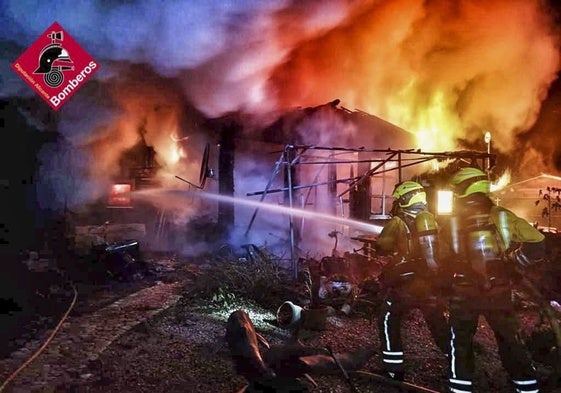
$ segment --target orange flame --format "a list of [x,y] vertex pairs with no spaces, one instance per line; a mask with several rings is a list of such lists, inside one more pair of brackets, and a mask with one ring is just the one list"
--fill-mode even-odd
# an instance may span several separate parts
[[176,133],[170,134],[170,139],[172,142],[169,147],[170,152],[167,158],[168,163],[173,166],[179,162],[182,158],[186,158],[187,156],[185,149],[179,144],[189,139],[188,135],[187,137],[178,138]]
[[510,184],[511,180],[511,172],[508,168],[494,183],[491,183],[491,192],[499,191],[503,189]]
[[142,143],[154,149],[156,165],[160,168],[157,174],[165,185],[167,179],[178,173],[188,177],[188,172],[198,176],[198,169],[194,169],[198,164],[190,163],[189,159],[187,142],[190,137],[184,136],[192,130],[183,128],[186,123],[181,105],[183,101],[182,94],[171,81],[159,78],[149,73],[143,74],[141,79],[138,75],[131,74],[129,79],[116,81],[112,96],[121,110],[113,123],[98,132],[91,141],[90,146],[96,157],[95,167],[91,169],[96,176],[109,178],[116,175],[124,152]]
[[497,148],[506,151],[512,149],[515,141],[513,135],[529,128],[535,120],[546,90],[555,78],[560,65],[554,21],[539,1],[516,0],[470,1],[451,2],[443,1],[396,0],[365,4],[349,14],[347,22],[337,28],[310,38],[293,50],[287,62],[276,69],[271,80],[279,101],[282,106],[312,105],[340,98],[346,107],[359,108],[407,130],[416,136],[418,147],[424,150],[448,150],[458,148],[458,139],[478,140],[482,130],[493,130]]

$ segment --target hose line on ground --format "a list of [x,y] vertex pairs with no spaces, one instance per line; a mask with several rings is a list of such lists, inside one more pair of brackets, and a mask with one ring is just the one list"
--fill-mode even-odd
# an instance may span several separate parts
[[37,357],[38,357],[49,344],[59,330],[71,311],[75,304],[77,299],[77,291],[75,286],[71,283],[74,294],[73,299],[67,310],[57,325],[51,333],[47,339],[39,349],[29,358],[16,370],[8,377],[0,387],[0,392],[2,392],[15,377],[23,370]]

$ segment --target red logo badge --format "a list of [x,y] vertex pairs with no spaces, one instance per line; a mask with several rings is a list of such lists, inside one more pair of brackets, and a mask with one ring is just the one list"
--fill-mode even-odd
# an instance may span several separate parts
[[56,21],[12,64],[12,69],[39,94],[53,109],[58,110],[100,67],[98,63],[89,56],[84,50]]

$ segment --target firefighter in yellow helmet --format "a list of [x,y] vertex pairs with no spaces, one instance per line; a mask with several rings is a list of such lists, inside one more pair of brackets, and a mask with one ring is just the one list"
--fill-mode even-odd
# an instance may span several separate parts
[[515,392],[522,393],[538,393],[538,384],[530,357],[517,334],[518,326],[511,295],[514,272],[519,272],[544,256],[544,236],[532,225],[509,210],[495,205],[489,197],[490,183],[486,174],[477,168],[468,167],[458,170],[450,179],[455,193],[454,213],[450,221],[450,230],[443,230],[450,243],[449,269],[452,275],[452,292],[449,305],[450,341],[449,391],[457,393],[469,393],[473,391],[472,379],[474,370],[474,358],[472,342],[477,329],[479,316],[483,315],[493,331],[497,340],[500,357],[512,380]]
[[404,354],[400,330],[402,319],[413,309],[417,308],[421,310],[429,327],[434,340],[444,353],[448,353],[449,339],[449,330],[444,313],[446,307],[438,301],[433,283],[439,268],[437,261],[438,230],[434,216],[427,209],[426,192],[419,183],[412,181],[405,181],[396,185],[393,194],[395,200],[390,221],[385,225],[376,242],[377,254],[389,256],[389,263],[384,267],[381,277],[381,284],[387,291],[378,319],[378,328],[381,343],[383,371],[386,375],[394,379],[403,380],[404,372]]

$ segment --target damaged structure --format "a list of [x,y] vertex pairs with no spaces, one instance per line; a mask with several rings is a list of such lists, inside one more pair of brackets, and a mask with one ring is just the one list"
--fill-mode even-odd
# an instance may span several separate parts
[[[117,246],[137,241],[141,250],[168,251],[193,255],[218,249],[227,244],[237,247],[256,244],[285,254],[287,266],[297,275],[298,258],[331,256],[342,250],[360,249],[370,257],[374,227],[358,230],[349,223],[382,225],[389,216],[392,202],[391,193],[395,184],[416,174],[429,172],[441,162],[458,159],[469,162],[478,161],[480,166],[493,155],[482,152],[425,152],[415,146],[414,135],[382,119],[359,110],[349,110],[335,100],[319,106],[300,108],[281,114],[264,126],[248,126],[253,123],[238,112],[210,120],[191,107],[185,107],[177,124],[185,131],[171,135],[163,142],[155,138],[153,130],[163,124],[172,111],[166,103],[159,104],[143,115],[134,132],[126,149],[111,153],[111,161],[103,157],[111,140],[103,140],[89,147],[99,158],[91,162],[91,179],[82,184],[78,173],[72,173],[63,185],[53,184],[70,196],[77,187],[93,190],[100,197],[80,203],[50,202],[64,213],[59,227],[45,229],[35,249],[42,248],[46,239],[67,239],[51,247],[60,251],[69,248],[81,255],[113,245],[112,249],[126,249]],[[311,213],[303,217],[286,210],[279,212],[265,210],[273,205]],[[92,176],[104,167],[110,168],[110,175],[97,178]],[[435,180],[427,177],[423,182],[434,202],[431,184]],[[340,221],[326,224],[321,215],[335,218]],[[226,197],[223,201],[207,198],[208,194]],[[52,118],[50,128],[56,129],[58,120]]]
[[[194,131],[174,138],[174,144],[189,139],[189,152],[176,151],[175,162],[181,163],[186,154],[190,155],[191,165],[172,173],[162,154],[154,148],[147,136],[148,120],[137,125],[137,142],[118,156],[118,169],[112,177],[107,192],[97,202],[88,205],[75,215],[76,219],[71,229],[75,248],[87,253],[88,247],[139,241],[141,248],[195,254],[227,244],[235,245],[254,244],[282,252],[291,250],[286,262],[296,278],[299,257],[333,255],[333,236],[341,249],[350,250],[361,247],[366,251],[372,246],[371,236],[376,234],[375,227],[357,230],[353,223],[381,225],[388,219],[392,201],[391,194],[395,184],[420,173],[429,173],[441,162],[455,160],[476,163],[482,167],[495,158],[490,153],[472,151],[450,152],[426,152],[417,148],[412,134],[377,117],[358,110],[353,111],[341,106],[339,99],[316,107],[298,108],[282,115],[265,127],[247,130],[246,121],[237,113],[214,119],[191,115],[198,127]],[[425,176],[424,182],[430,198],[434,199],[432,180]],[[281,212],[267,211],[273,204],[294,210]],[[325,216],[333,217],[340,221],[325,225]],[[219,200],[207,198],[207,193],[227,198]],[[309,211],[306,217],[293,213]],[[181,194],[181,190],[188,190],[190,194]]]

